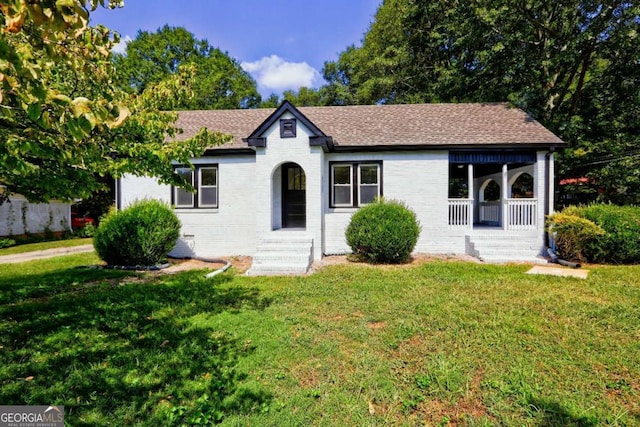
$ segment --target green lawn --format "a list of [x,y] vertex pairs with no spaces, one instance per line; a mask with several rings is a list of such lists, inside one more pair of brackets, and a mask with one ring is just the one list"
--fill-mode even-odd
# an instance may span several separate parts
[[0,249],[0,256],[5,255],[9,255],[56,248],[71,247],[94,243],[92,238],[83,238],[81,239],[53,240],[53,241],[23,244]]
[[66,420],[73,426],[131,425],[166,426],[211,424],[264,426],[479,425],[556,426],[640,425],[640,266],[593,268],[589,280],[525,275],[526,266],[497,266],[439,261],[415,266],[393,267],[356,265],[332,266],[310,277],[252,278],[226,273],[207,280],[200,271],[160,276],[74,267],[99,262],[92,253],[1,267],[0,272],[0,403],[5,404],[65,404]]

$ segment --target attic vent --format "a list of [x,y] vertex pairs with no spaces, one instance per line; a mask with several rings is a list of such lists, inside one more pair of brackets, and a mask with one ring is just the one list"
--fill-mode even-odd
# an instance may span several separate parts
[[280,119],[280,138],[296,138],[296,119]]

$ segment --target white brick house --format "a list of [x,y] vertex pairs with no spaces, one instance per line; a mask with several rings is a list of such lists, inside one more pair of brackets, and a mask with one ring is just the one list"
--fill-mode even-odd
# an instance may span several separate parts
[[119,180],[117,197],[119,208],[143,197],[158,198],[174,205],[182,224],[182,237],[172,254],[178,256],[201,256],[252,255],[255,274],[306,270],[310,261],[319,260],[325,255],[348,253],[344,232],[353,212],[377,196],[405,201],[416,213],[423,229],[414,251],[425,253],[467,253],[491,261],[533,261],[544,249],[544,219],[553,207],[553,151],[564,143],[525,112],[502,103],[480,104],[424,104],[326,107],[295,107],[287,101],[276,109],[180,111],[177,126],[184,129],[184,137],[191,136],[203,127],[234,135],[233,142],[206,151],[203,157],[191,160],[196,169],[175,168],[193,182],[198,191],[196,195],[158,183],[154,178],[127,176]]

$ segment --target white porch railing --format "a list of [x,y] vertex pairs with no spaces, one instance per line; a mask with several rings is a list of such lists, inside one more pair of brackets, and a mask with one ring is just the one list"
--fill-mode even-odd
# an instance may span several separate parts
[[473,224],[473,199],[464,199],[458,198],[456,199],[448,199],[449,224],[449,228],[462,229],[471,229]]
[[506,200],[507,210],[507,224],[506,229],[511,230],[532,230],[537,228],[537,199],[532,198],[520,199],[514,199],[510,198]]
[[501,202],[497,201],[490,202],[481,202],[479,208],[479,221],[482,223],[492,223],[499,224],[500,220]]

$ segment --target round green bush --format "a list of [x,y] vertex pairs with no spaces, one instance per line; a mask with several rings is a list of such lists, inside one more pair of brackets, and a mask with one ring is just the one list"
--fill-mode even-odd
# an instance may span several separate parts
[[591,242],[604,236],[605,232],[600,226],[589,220],[574,214],[571,214],[572,210],[566,209],[565,211],[553,214],[547,218],[547,223],[548,231],[554,235],[557,254],[562,258],[569,260],[576,260],[582,262],[589,260],[590,254],[588,249]]
[[104,217],[94,235],[94,246],[101,259],[110,265],[129,266],[149,266],[157,264],[165,259],[167,255],[174,247],[179,236],[181,223],[169,205],[157,200],[142,200],[135,202],[125,209],[118,211],[113,210]]
[[590,204],[592,205],[566,208],[570,213],[589,220],[601,227],[605,232],[601,238],[590,240],[586,246],[589,260],[597,263],[618,264],[640,264],[640,206],[620,206],[608,204]]
[[381,199],[359,209],[352,217],[346,231],[346,241],[355,255],[370,262],[377,263],[399,263],[407,261],[417,242],[421,229],[414,212],[401,202],[392,200],[386,201]]

